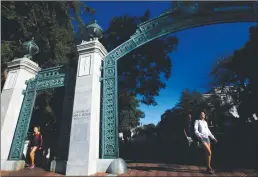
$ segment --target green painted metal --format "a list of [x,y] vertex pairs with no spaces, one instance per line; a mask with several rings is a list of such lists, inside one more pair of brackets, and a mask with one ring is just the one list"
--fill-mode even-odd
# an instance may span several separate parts
[[9,160],[19,160],[22,158],[22,154],[25,140],[27,135],[28,130],[32,114],[33,108],[37,93],[37,91],[45,89],[61,87],[65,86],[66,74],[66,68],[61,66],[57,67],[42,70],[37,74],[35,78],[26,81],[26,86],[27,84],[26,90],[23,91],[24,97],[22,105],[15,132],[9,155]]
[[160,37],[182,30],[195,27],[219,23],[244,22],[257,22],[257,15],[258,7],[257,2],[241,2],[235,1],[221,2],[179,2],[174,2],[174,8],[163,13],[158,17],[140,24],[135,34],[131,35],[130,39],[120,45],[109,53],[104,59],[103,74],[103,93],[102,126],[102,159],[119,158],[118,135],[118,107],[117,103],[118,93],[117,89],[118,85],[117,78],[117,61],[125,55],[142,45]]
[[36,90],[41,90],[45,89],[61,87],[65,85],[65,81],[67,69],[64,67],[54,67],[56,68],[51,68],[40,71],[38,75],[37,82]]
[[35,81],[33,80],[29,81],[27,88],[28,87],[32,88],[31,89],[30,91],[26,91],[24,95],[24,98],[21,110],[16,128],[15,133],[12,144],[11,149],[9,155],[9,160],[20,160],[22,155],[24,143],[27,133],[29,126],[30,120],[31,114],[32,116],[32,111],[35,100],[36,94],[36,90],[34,89],[33,91],[33,84],[35,89]]

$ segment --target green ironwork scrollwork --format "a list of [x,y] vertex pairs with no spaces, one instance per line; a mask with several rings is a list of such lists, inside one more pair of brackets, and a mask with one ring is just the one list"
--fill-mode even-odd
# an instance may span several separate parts
[[40,71],[37,77],[37,82],[36,89],[39,90],[51,88],[61,87],[65,85],[65,77],[66,69],[61,66],[53,68],[42,70]]
[[40,90],[65,86],[66,77],[66,73],[67,71],[65,67],[59,66],[60,67],[56,67],[42,70],[37,74],[35,78],[26,81],[27,88],[23,91],[24,97],[22,105],[15,132],[9,155],[9,160],[21,160],[24,144],[27,134],[30,122],[37,91]]
[[102,126],[102,158],[118,158],[118,144],[117,140],[118,138],[117,128],[118,124],[117,101],[117,61],[128,53],[142,45],[153,40],[163,36],[169,34],[182,30],[194,27],[218,23],[239,22],[257,22],[257,13],[254,12],[258,6],[256,2],[239,2],[235,1],[227,2],[175,2],[176,6],[169,10],[163,13],[158,17],[145,22],[139,25],[135,33],[128,40],[117,47],[108,54],[104,59],[103,74],[103,93]]
[[16,128],[12,144],[9,156],[9,160],[17,160],[21,159],[22,154],[23,150],[24,143],[27,133],[29,126],[31,116],[34,103],[36,95],[36,90],[33,91],[27,92],[26,91],[24,98],[19,117]]

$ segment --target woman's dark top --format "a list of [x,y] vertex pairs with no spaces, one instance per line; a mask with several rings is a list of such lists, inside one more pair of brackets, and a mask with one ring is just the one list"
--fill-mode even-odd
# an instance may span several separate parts
[[42,147],[43,146],[43,142],[42,135],[40,134],[33,134],[31,142],[31,146],[33,147],[37,146],[38,147]]

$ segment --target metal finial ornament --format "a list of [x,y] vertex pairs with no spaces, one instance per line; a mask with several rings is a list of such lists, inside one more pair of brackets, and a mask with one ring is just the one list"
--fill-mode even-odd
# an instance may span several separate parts
[[23,48],[23,49],[25,53],[24,57],[31,59],[33,58],[31,57],[39,52],[39,48],[35,42],[34,43],[34,38],[32,38],[32,40],[25,42],[22,44]]
[[86,27],[86,34],[87,40],[91,41],[94,40],[99,39],[103,37],[103,32],[102,28],[98,25],[96,19],[94,22]]

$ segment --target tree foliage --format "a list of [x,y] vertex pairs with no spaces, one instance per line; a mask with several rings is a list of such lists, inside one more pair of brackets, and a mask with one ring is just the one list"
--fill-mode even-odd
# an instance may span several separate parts
[[[171,75],[171,71],[172,65],[170,56],[168,54],[175,50],[178,42],[175,37],[167,36],[144,45],[131,52],[118,61],[119,101],[119,116],[120,128],[123,129],[126,127],[134,127],[138,125],[139,119],[144,117],[144,115],[138,108],[140,102],[149,105],[156,105],[155,96],[158,96],[161,89],[165,88],[165,79],[168,79]],[[108,29],[104,32],[104,37],[101,41],[108,51],[110,51],[129,39],[135,33],[138,24],[148,20],[150,16],[150,12],[146,10],[145,15],[132,17],[127,15],[113,18],[110,22]]]
[[187,119],[187,118],[190,113],[195,120],[198,116],[200,110],[203,110],[208,107],[207,102],[206,104],[205,100],[200,92],[196,91],[191,92],[190,90],[186,89],[181,94],[181,96],[178,102],[174,107],[170,109],[165,111],[166,112],[162,114],[161,119],[161,120],[158,125],[158,129],[160,134],[167,139],[173,136],[179,138],[177,137],[182,137],[183,133],[183,125]]
[[[82,14],[90,15],[96,11],[85,4],[85,3],[77,1],[63,2],[27,2],[15,2],[11,1],[1,3],[2,13],[2,21],[5,25],[2,29],[2,39],[1,43],[2,49],[1,60],[2,71],[6,71],[6,63],[17,57],[22,57],[24,53],[21,50],[21,43],[29,40],[33,37],[40,50],[39,53],[33,56],[32,60],[38,63],[41,68],[45,68],[63,64],[76,64],[77,55],[76,48],[76,41],[82,39],[84,32],[85,23],[81,18]],[[122,127],[129,126],[137,126],[140,118],[144,117],[144,113],[139,110],[139,102],[149,105],[156,105],[155,96],[159,95],[160,89],[165,88],[165,82],[163,78],[168,79],[171,74],[171,60],[168,54],[175,50],[178,40],[174,37],[167,36],[149,43],[141,47],[127,55],[118,63],[119,87],[119,110],[120,124]],[[143,16],[135,17],[125,16],[119,17],[115,17],[111,20],[109,28],[105,32],[104,37],[101,41],[107,49],[109,51],[129,39],[131,35],[135,33],[138,24],[149,19],[150,13],[151,12],[147,11]],[[45,100],[52,100],[53,94],[49,91],[45,91],[49,93],[39,97],[46,103],[44,109],[49,110],[50,102]],[[136,98],[141,97],[140,102]]]
[[179,137],[183,137],[183,129],[187,120],[188,115],[191,114],[193,121],[199,118],[200,111],[204,111],[206,114],[206,118],[209,125],[216,125],[221,126],[224,122],[228,120],[227,118],[231,118],[232,116],[229,111],[232,107],[231,102],[226,102],[226,98],[215,90],[210,91],[208,94],[202,94],[195,90],[191,92],[187,89],[182,92],[180,99],[177,104],[172,108],[167,110],[162,114],[161,119],[157,127],[159,132],[163,137],[168,138],[172,136]]
[[144,125],[143,127],[147,136],[149,136],[153,135],[156,131],[156,126],[152,123],[150,124]]
[[121,106],[119,106],[119,131],[122,132],[128,129],[134,128],[135,127],[139,125],[140,118],[144,118],[145,116],[145,115],[142,111],[138,109],[139,105],[139,101],[137,100],[135,96],[131,96],[129,95],[125,96],[121,94],[119,99]]
[[74,20],[81,26],[85,26],[84,22],[81,19],[81,13],[89,13],[94,11],[83,3],[75,1],[64,2],[40,1],[36,2],[30,1],[19,2],[9,1],[5,1],[1,3],[2,15],[2,22],[4,25],[2,29],[2,38],[1,42],[2,50],[1,56],[2,60],[1,64],[5,64],[6,62],[10,61],[16,57],[22,57],[21,46],[22,43],[29,40],[33,37],[40,50],[37,55],[33,57],[33,60],[38,63],[40,67],[44,68],[68,62],[69,59],[72,59],[76,56],[75,39],[74,29],[72,23]]
[[[155,96],[159,96],[159,90],[165,88],[165,82],[163,78],[167,79],[171,76],[171,72],[172,66],[171,59],[169,55],[172,51],[176,49],[177,44],[178,40],[174,37],[168,36],[153,41],[142,46],[131,52],[118,61],[119,90],[119,93],[129,93],[132,95],[141,97],[140,101],[145,104],[150,105],[156,105]],[[137,28],[137,25],[149,19],[150,15],[150,11],[146,11],[143,16],[135,17],[126,16],[118,17],[114,17],[111,21],[109,27],[106,31],[103,40],[103,42],[108,51],[113,49],[124,42],[131,38],[129,37],[134,34]]]
[[[76,1],[63,2],[45,1],[5,1],[1,3],[2,17],[2,24],[1,57],[1,70],[3,74],[1,75],[2,87],[7,74],[7,63],[15,58],[23,57],[24,53],[21,49],[22,43],[31,39],[34,38],[35,42],[39,47],[40,52],[31,58],[42,68],[46,68],[58,65],[68,65],[71,67],[75,67],[77,56],[75,35],[73,21],[79,25],[75,27],[80,29],[87,25],[81,20],[81,15],[84,14],[89,15],[94,12],[94,9],[90,8],[82,2]],[[38,94],[34,108],[36,109],[38,119],[48,122],[48,119],[56,119],[62,109],[62,106],[55,107],[61,104],[55,101],[62,100],[64,94],[59,91],[58,93],[53,90],[45,90]]]
[[231,89],[230,95],[235,98],[235,104],[238,105],[238,109],[241,119],[245,121],[249,118],[251,118],[254,113],[258,114],[258,101],[257,103],[258,95],[258,69],[257,71],[258,62],[257,58],[258,58],[258,26],[252,26],[249,31],[249,39],[244,46],[240,49],[235,51],[232,56],[228,56],[222,59],[220,59],[210,74],[213,78],[213,84],[217,87],[222,89],[226,86],[232,86]]

